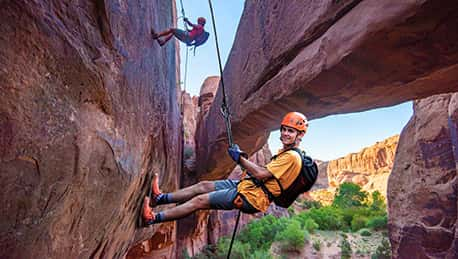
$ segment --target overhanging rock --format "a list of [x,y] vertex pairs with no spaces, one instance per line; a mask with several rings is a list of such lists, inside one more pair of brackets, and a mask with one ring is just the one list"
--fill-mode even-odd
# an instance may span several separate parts
[[[334,114],[360,111],[397,104],[405,101],[457,90],[458,80],[458,27],[458,6],[455,1],[379,1],[375,0],[357,1],[270,1],[247,1],[233,46],[224,71],[224,80],[232,116],[232,126],[235,142],[251,154],[264,144],[270,131],[278,128],[282,116],[289,111],[300,111],[312,119]],[[226,153],[227,145],[225,127],[220,112],[222,94],[219,89],[206,121],[200,125],[207,134],[196,142],[206,144],[207,148],[199,148],[197,165],[201,178],[213,179],[226,177],[234,165]]]

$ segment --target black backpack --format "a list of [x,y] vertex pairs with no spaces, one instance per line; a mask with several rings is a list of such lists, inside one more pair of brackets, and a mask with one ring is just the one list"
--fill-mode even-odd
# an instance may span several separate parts
[[[267,195],[270,201],[273,201],[276,205],[284,208],[288,208],[297,198],[301,194],[310,190],[316,181],[318,176],[318,169],[317,164],[313,161],[311,157],[307,156],[304,152],[297,148],[291,149],[298,152],[301,157],[302,163],[302,167],[300,172],[296,178],[290,186],[285,190],[282,186],[277,178],[274,178],[277,182],[280,188],[281,192],[280,196],[275,197],[267,188],[262,181],[252,178],[256,185],[260,186]],[[272,160],[276,159],[277,155],[272,157]]]

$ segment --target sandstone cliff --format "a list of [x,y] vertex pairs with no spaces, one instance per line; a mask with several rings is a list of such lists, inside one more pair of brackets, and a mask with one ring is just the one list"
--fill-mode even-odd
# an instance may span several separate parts
[[385,197],[388,177],[391,172],[394,160],[395,153],[399,137],[399,135],[396,135],[384,140],[364,149],[357,153],[350,154],[342,158],[330,161],[329,162],[325,172],[327,174],[330,187],[335,188],[344,182],[351,182],[360,185],[365,190],[371,192],[378,189]]
[[[171,191],[179,187],[181,156],[181,122],[177,100],[177,53],[173,42],[161,49],[151,39],[150,28],[163,29],[172,25],[175,18],[174,3],[167,1],[138,2],[103,0],[93,2],[5,0],[0,11],[0,178],[3,187],[0,199],[2,203],[0,257],[27,258],[67,257],[72,258],[122,258],[133,243],[151,238],[143,246],[154,251],[154,257],[176,257],[178,238],[193,237],[196,243],[187,247],[199,248],[205,238],[206,212],[195,214],[185,222],[164,224],[137,232],[135,225],[142,197],[145,193],[152,172],[160,173],[162,190]],[[224,73],[233,123],[235,141],[251,154],[263,147],[271,129],[276,129],[283,113],[293,110],[304,112],[311,119],[333,114],[371,109],[457,90],[458,80],[458,21],[456,0],[435,1],[431,0],[399,1],[392,0],[304,1],[266,0],[247,2]],[[399,153],[388,188],[390,212],[390,235],[396,258],[457,257],[456,213],[457,107],[456,95],[418,102],[415,113],[431,115],[414,117],[401,136]],[[227,156],[224,124],[220,116],[221,90],[217,91],[209,111],[198,124],[196,143],[197,149],[197,173],[186,178],[191,182],[201,179],[220,179],[229,175],[235,165]]]
[[400,138],[392,173],[389,178],[388,187],[388,201],[390,238],[394,258],[458,258],[458,233],[456,228],[458,223],[458,184],[457,180],[458,160],[458,93],[439,95],[416,101],[414,105],[414,114],[402,132]]
[[161,174],[161,186],[165,191],[177,188],[181,149],[180,120],[177,98],[177,55],[174,43],[161,48],[151,40],[151,27],[164,28],[173,24],[175,5],[169,1],[30,1],[2,1],[0,12],[0,179],[2,186],[0,201],[3,205],[0,214],[0,258],[123,258],[131,245],[156,233],[163,242],[164,254],[169,257],[173,256],[174,223],[138,231],[136,226],[140,205],[152,171]]
[[341,184],[345,182],[349,182],[357,184],[362,187],[362,190],[369,192],[378,191],[384,196],[386,196],[388,178],[392,170],[397,146],[400,135],[395,135],[363,149],[359,152],[349,154],[344,157],[338,159],[320,163],[318,164],[319,170],[319,177],[311,192],[304,198],[318,200],[324,204],[328,204],[332,203],[336,188]]

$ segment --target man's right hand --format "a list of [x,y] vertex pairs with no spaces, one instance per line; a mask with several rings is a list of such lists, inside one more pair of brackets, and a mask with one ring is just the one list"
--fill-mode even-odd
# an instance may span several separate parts
[[238,145],[236,144],[234,144],[234,145],[228,148],[228,152],[232,159],[238,164],[240,164],[240,156],[242,156],[246,158],[248,158],[248,155],[240,149]]

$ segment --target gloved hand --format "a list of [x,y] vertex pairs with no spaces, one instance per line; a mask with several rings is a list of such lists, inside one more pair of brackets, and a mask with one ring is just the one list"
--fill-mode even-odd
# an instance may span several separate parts
[[228,148],[228,152],[232,159],[238,164],[240,164],[240,156],[241,156],[247,159],[248,157],[247,153],[243,152],[236,143],[234,145]]

